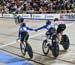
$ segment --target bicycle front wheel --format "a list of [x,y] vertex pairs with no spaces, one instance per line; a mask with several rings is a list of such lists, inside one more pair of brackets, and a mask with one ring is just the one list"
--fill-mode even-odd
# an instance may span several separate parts
[[20,43],[20,47],[22,55],[25,56],[26,52],[26,45],[24,43]]
[[46,55],[49,53],[49,46],[48,48],[47,43],[48,45],[47,40],[44,40],[42,46],[43,53]]
[[56,35],[53,35],[52,42],[52,53],[55,58],[58,57],[59,53],[59,47],[57,37]]

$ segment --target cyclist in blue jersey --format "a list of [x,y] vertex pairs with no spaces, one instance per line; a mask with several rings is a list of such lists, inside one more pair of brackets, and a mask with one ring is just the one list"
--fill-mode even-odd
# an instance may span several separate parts
[[50,36],[54,33],[52,32],[56,32],[55,31],[54,25],[56,24],[51,24],[53,23],[49,20],[47,20],[45,25],[44,25],[40,27],[35,29],[35,31],[37,31],[43,29],[47,29],[46,35],[50,35]]
[[27,26],[26,25],[25,23],[21,23],[19,30],[18,36],[18,40],[19,38],[22,43],[23,43],[24,40],[26,43],[29,37],[28,30],[33,31],[33,29]]
[[56,25],[58,28],[57,29],[57,33],[61,33],[62,35],[62,32],[66,29],[66,25],[64,23],[60,22],[55,22],[60,20],[57,18],[56,17],[53,21],[47,20],[45,25],[42,26],[34,30],[37,31],[43,29],[47,29],[48,31],[47,30],[46,35],[50,35],[51,36],[55,31],[56,33],[56,27],[55,29]]

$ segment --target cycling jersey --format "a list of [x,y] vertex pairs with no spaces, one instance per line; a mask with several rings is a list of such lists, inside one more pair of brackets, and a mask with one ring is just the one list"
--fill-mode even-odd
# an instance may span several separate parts
[[45,25],[38,28],[35,30],[40,30],[44,28],[48,30],[51,28],[55,28],[55,26],[59,26],[58,25],[63,23],[59,22],[53,22],[52,20],[51,24],[45,24]]
[[51,24],[53,23],[49,24],[45,24],[45,25],[38,28],[35,30],[40,30],[44,28],[48,30],[52,27],[55,27],[56,24],[55,23]]
[[22,32],[28,32],[26,31],[31,30],[32,32],[33,29],[29,27],[25,26],[20,26],[18,36],[19,39],[20,37]]

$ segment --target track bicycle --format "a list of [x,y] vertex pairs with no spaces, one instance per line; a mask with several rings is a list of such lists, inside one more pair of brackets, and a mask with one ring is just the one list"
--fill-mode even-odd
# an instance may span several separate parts
[[59,44],[61,44],[65,51],[66,50],[67,51],[69,47],[70,43],[69,41],[69,37],[65,34],[62,35],[61,40],[59,40],[60,35],[61,37],[60,32],[58,35],[57,30],[56,30],[52,32],[54,33],[51,35],[48,34],[48,32],[46,32],[46,39],[43,41],[42,46],[42,48],[43,52],[46,56],[49,52],[50,49],[52,52],[52,54],[55,58],[58,57],[59,53]]
[[[20,47],[22,55],[25,56],[26,55],[26,51],[31,59],[32,57],[33,59],[33,51],[31,46],[24,38],[24,41],[22,42],[20,42]],[[18,39],[17,41],[19,41]]]

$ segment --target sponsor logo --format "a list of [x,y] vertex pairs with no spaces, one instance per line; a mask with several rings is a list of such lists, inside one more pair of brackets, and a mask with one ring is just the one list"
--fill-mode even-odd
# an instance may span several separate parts
[[47,19],[53,19],[54,17],[54,15],[46,14],[45,17]]
[[46,15],[42,14],[32,14],[32,18],[44,19],[45,17],[44,16]]
[[2,18],[3,17],[13,17],[12,14],[3,14]]
[[65,14],[66,18],[71,19],[75,19],[75,14],[66,14],[66,16]]
[[60,14],[60,19],[71,20],[75,20],[75,14]]
[[31,15],[29,14],[22,14],[22,17],[27,18],[31,18]]

